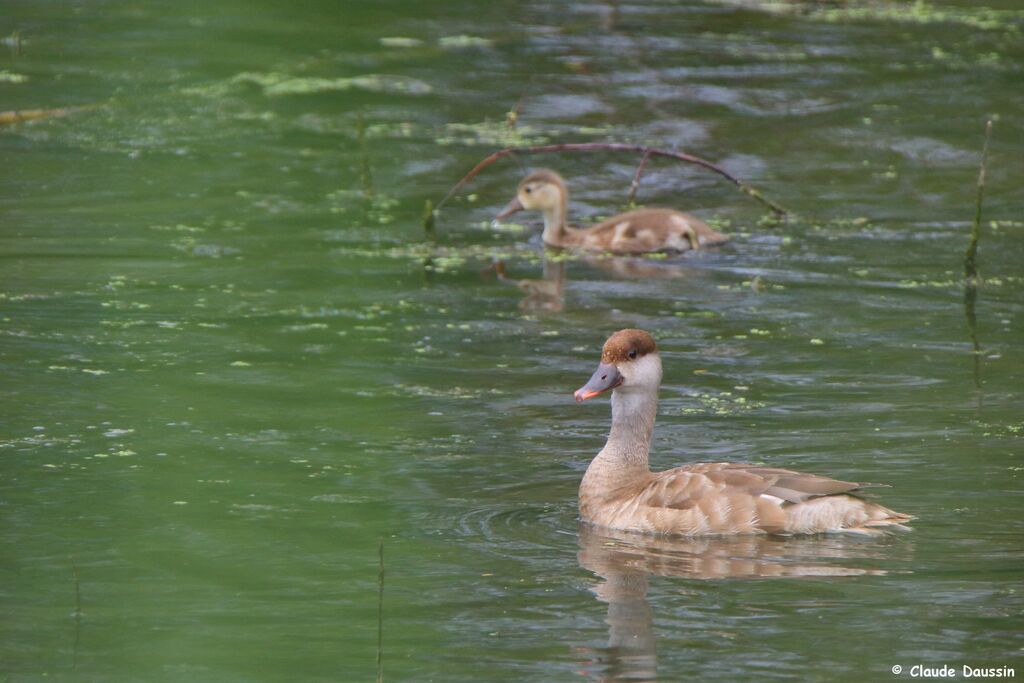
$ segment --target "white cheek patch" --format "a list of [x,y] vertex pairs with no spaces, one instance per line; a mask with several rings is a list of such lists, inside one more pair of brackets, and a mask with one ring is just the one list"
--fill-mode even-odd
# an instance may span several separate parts
[[557,188],[551,185],[547,185],[535,193],[542,202],[545,208],[553,207],[561,202],[561,198],[560,193]]
[[620,368],[627,386],[652,386],[657,387],[660,383],[662,375],[662,370],[660,358],[656,352],[646,355],[634,361],[630,361],[625,368]]

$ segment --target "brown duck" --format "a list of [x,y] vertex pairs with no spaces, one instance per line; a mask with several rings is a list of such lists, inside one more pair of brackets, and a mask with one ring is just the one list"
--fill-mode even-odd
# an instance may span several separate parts
[[574,394],[578,403],[612,389],[612,427],[605,446],[589,465],[579,489],[579,509],[582,520],[602,527],[630,531],[691,536],[726,534],[811,534],[827,532],[843,532],[876,535],[886,531],[909,530],[904,524],[913,518],[860,497],[862,485],[778,468],[732,463],[698,463],[652,473],[647,462],[663,369],[654,339],[642,330],[626,329],[613,334],[604,345],[600,364],[590,380]]
[[532,173],[519,183],[516,196],[495,218],[501,220],[520,210],[537,210],[543,212],[544,222],[543,241],[547,246],[571,248],[617,254],[632,254],[673,251],[680,252],[725,243],[728,238],[714,230],[704,222],[692,216],[672,209],[658,208],[643,208],[620,214],[587,228],[574,228],[567,225],[568,192],[564,179],[552,170],[539,170]]

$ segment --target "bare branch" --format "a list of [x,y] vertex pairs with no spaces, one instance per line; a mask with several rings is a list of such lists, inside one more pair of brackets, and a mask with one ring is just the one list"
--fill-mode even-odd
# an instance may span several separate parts
[[636,170],[630,187],[630,191],[627,200],[627,204],[632,205],[635,200],[636,194],[638,190],[641,176],[648,162],[651,155],[649,151],[645,152]]

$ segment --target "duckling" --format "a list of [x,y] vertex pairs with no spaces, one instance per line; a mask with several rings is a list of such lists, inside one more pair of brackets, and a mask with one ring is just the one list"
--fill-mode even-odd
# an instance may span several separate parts
[[656,252],[680,252],[725,243],[728,238],[714,230],[704,222],[692,216],[672,209],[656,208],[637,209],[620,214],[587,228],[571,228],[566,223],[568,192],[564,179],[553,170],[539,170],[532,173],[519,183],[516,196],[495,218],[500,221],[521,210],[538,210],[543,213],[544,221],[543,241],[547,246],[575,248],[584,250],[617,254],[634,254]]
[[772,534],[787,535],[841,532],[877,535],[887,531],[905,531],[912,517],[861,498],[861,488],[867,485],[771,467],[722,462],[691,464],[660,472],[650,472],[648,458],[663,371],[654,337],[640,329],[624,329],[612,335],[604,344],[600,364],[588,382],[573,394],[580,403],[612,389],[612,426],[606,444],[587,468],[579,489],[579,510],[582,521],[616,530],[689,536],[736,534]]

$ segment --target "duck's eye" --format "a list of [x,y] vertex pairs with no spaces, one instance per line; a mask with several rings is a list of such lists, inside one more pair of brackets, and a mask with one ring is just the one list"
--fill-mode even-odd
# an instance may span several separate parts
[[532,192],[532,188],[529,186],[528,186],[524,188],[524,192],[527,194],[529,194]]
[[637,355],[637,350],[635,349],[631,349],[628,353],[628,357],[631,359],[636,359]]

